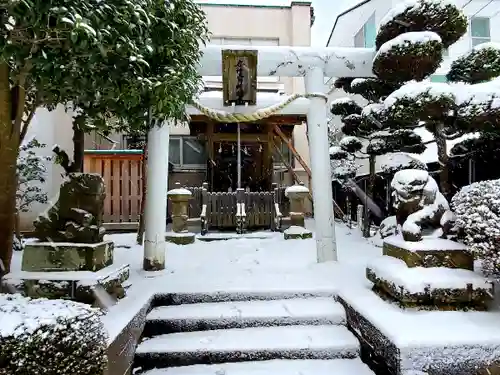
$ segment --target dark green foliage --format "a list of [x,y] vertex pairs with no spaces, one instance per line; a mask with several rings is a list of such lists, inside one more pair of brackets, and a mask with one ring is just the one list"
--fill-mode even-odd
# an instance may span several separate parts
[[[431,75],[439,66],[442,60],[442,44],[437,40],[429,40],[422,43],[405,42],[404,44],[396,44],[383,52],[379,51],[373,62],[373,72],[379,79],[390,82],[404,82],[412,80],[420,81]],[[398,37],[403,41],[405,34]]]
[[453,61],[451,65],[450,70],[446,76],[449,81],[454,82],[464,82],[473,84],[488,81],[500,75],[500,45],[495,45],[491,43],[478,46],[465,55]]
[[449,2],[444,2],[437,0],[421,0],[414,4],[410,3],[406,6],[402,3],[392,11],[390,11],[388,17],[392,16],[387,23],[381,25],[376,38],[376,48],[378,49],[385,43],[403,33],[417,31],[432,31],[436,33],[441,37],[443,46],[447,48],[458,40],[466,33],[467,27],[467,19],[461,9]]
[[361,141],[355,137],[352,137],[348,136],[350,137],[345,137],[341,140],[340,145],[341,148],[348,153],[353,154],[361,150],[363,146]]
[[362,125],[362,119],[361,115],[357,114],[352,114],[342,118],[342,121],[343,125],[341,129],[342,133],[346,135],[354,135],[358,133],[361,125]]
[[355,114],[361,114],[362,109],[353,99],[347,98],[338,99],[333,101],[331,105],[330,110],[333,115],[344,116]]
[[462,141],[454,145],[450,151],[451,161],[451,169],[457,180],[462,176],[467,177],[464,181],[456,181],[459,186],[467,185],[469,181],[468,177],[470,172],[469,168],[471,159],[473,163],[473,181],[480,181],[490,179],[495,179],[500,178],[500,169],[496,167],[500,164],[500,135],[496,133],[482,133],[479,137],[469,138]]
[[411,85],[411,91],[404,87],[394,93],[386,100],[386,104],[390,105],[389,109],[386,113],[391,122],[404,126],[413,126],[419,121],[433,122],[440,121],[442,122],[449,112],[455,108],[455,98],[452,92],[446,84],[437,84],[422,82],[423,83]]
[[421,153],[425,150],[425,146],[422,142],[421,137],[411,130],[405,129],[393,131],[382,131],[373,133],[370,137],[368,147],[367,145],[366,153],[370,155],[375,155],[377,156],[389,153],[398,152]]
[[[175,0],[168,2],[157,0],[142,0],[131,2],[124,0],[101,1],[97,0],[74,1],[58,0],[34,3],[9,0],[0,6],[4,21],[12,17],[16,21],[11,30],[1,30],[4,35],[0,42],[0,52],[10,64],[14,83],[25,69],[28,73],[26,86],[28,104],[36,102],[51,107],[58,103],[71,104],[79,109],[76,118],[83,116],[85,120],[78,122],[85,132],[97,127],[106,131],[125,122],[129,125],[144,126],[146,117],[144,109],[151,107],[155,118],[184,118],[184,104],[189,102],[197,91],[200,79],[196,71],[196,64],[201,55],[198,42],[207,40],[208,32],[204,15],[200,8],[190,0]],[[114,117],[122,121],[109,120]],[[1,44],[8,39],[9,44]]]
[[340,160],[344,159],[348,157],[348,153],[343,149],[339,146],[331,146],[329,152],[331,161],[332,160]]
[[351,85],[351,82],[355,79],[351,77],[340,77],[342,78],[337,78],[334,82],[334,87],[338,89],[342,89],[346,92],[351,93],[350,89]]
[[382,99],[383,99],[395,90],[401,86],[401,85],[397,83],[384,81],[376,78],[359,78],[352,80],[352,81],[349,87],[349,93],[357,94],[360,95],[367,100],[371,102],[377,102]]

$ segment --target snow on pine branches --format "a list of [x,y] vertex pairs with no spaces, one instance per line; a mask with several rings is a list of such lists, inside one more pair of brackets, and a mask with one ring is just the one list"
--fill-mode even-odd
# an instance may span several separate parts
[[451,202],[456,216],[456,224],[458,231],[458,236],[482,262],[484,272],[489,274],[498,273],[500,268],[500,180],[489,180],[474,183],[464,187],[453,197]]
[[24,375],[28,374],[49,375],[92,375],[103,374],[107,364],[107,334],[100,318],[100,311],[83,304],[71,301],[63,300],[32,299],[23,297],[18,294],[8,295],[0,294],[0,375]]
[[47,194],[39,185],[39,183],[44,183],[46,178],[47,172],[44,162],[52,159],[49,157],[42,157],[38,155],[36,150],[42,149],[46,146],[33,138],[20,146],[20,153],[17,162],[17,170],[18,186],[16,194],[17,206],[18,212],[25,212],[29,211],[31,205],[36,202],[43,204],[47,202]]

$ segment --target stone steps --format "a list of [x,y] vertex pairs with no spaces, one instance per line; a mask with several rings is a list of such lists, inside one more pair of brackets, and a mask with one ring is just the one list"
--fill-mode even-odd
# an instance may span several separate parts
[[299,298],[265,301],[254,300],[250,301],[236,301],[213,303],[197,303],[184,305],[160,306],[153,309],[147,317],[144,336],[151,337],[157,332],[168,333],[237,328],[298,325],[345,325],[346,318],[343,306],[332,298],[324,297],[316,297],[314,298]]
[[144,369],[149,369],[160,367],[186,366],[200,364],[207,364],[278,359],[325,359],[354,358],[359,357],[360,345],[354,335],[345,326],[331,325],[296,325],[279,327],[258,327],[177,333],[159,335],[144,341],[136,348],[135,365]]
[[229,375],[373,375],[373,372],[358,358],[353,359],[315,360],[278,360],[247,362],[217,364],[213,365],[198,365],[155,369],[147,371],[142,375],[216,375],[220,374]]

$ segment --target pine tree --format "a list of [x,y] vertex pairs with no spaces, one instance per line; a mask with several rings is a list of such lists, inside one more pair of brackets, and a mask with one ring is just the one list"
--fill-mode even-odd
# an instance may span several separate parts
[[[381,22],[375,43],[377,52],[373,62],[373,72],[376,78],[348,82],[345,78],[339,83],[347,92],[361,95],[375,105],[365,107],[355,121],[345,125],[345,131],[355,134],[368,126],[372,135],[374,125],[404,139],[394,142],[401,147],[398,151],[406,151],[407,141],[414,141],[410,146],[422,150],[422,145],[417,143],[412,129],[422,126],[424,120],[427,128],[434,134],[438,147],[440,164],[445,165],[447,161],[446,149],[446,139],[457,135],[448,129],[444,121],[437,121],[433,112],[445,113],[451,104],[446,94],[429,106],[424,105],[433,94],[425,88],[432,87],[430,83],[407,84],[411,81],[421,81],[430,77],[441,64],[443,51],[458,40],[467,30],[467,19],[460,9],[451,3],[437,0],[417,0],[419,1],[401,3],[392,9]],[[406,95],[420,89],[422,96],[417,100]],[[448,178],[442,171],[442,189],[449,190],[447,184]],[[372,159],[372,170],[374,164]]]
[[[477,46],[468,54],[453,62],[447,77],[451,83],[437,83],[421,81],[434,73],[442,60],[441,51],[457,41],[466,31],[467,20],[459,8],[450,3],[441,3],[434,0],[420,0],[416,5],[402,6],[397,12],[393,12],[381,26],[377,40],[378,52],[374,62],[374,68],[387,66],[392,60],[380,55],[387,55],[386,51],[398,52],[400,56],[392,61],[394,67],[389,74],[395,77],[401,76],[413,81],[407,83],[395,91],[384,100],[383,116],[388,119],[395,127],[410,128],[418,124],[424,124],[425,128],[433,134],[438,152],[438,162],[440,166],[440,188],[445,197],[451,198],[451,186],[449,172],[449,151],[447,147],[447,141],[478,130],[485,131],[495,131],[499,124],[499,104],[497,84],[488,81],[500,73],[500,55],[497,48],[489,44]],[[407,70],[405,65],[412,54],[412,63]],[[399,35],[390,41],[387,37]]]

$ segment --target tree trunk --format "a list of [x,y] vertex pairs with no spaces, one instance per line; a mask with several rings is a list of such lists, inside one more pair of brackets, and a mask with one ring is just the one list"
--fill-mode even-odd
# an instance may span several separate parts
[[[21,121],[13,121],[12,116],[10,84],[9,81],[9,69],[7,63],[0,61],[0,192],[0,258],[5,268],[7,274],[10,270],[10,266],[12,255],[12,247],[15,224],[16,204],[17,176],[17,159],[19,151],[20,129]],[[20,112],[17,107],[15,112]]]
[[74,145],[73,155],[72,172],[83,172],[84,168],[83,169],[84,157],[84,146],[85,134],[83,130],[83,122],[85,121],[84,117],[79,119],[75,119],[73,123],[73,147]]
[[[376,172],[375,167],[376,169],[376,156],[370,154],[369,159],[369,179],[366,191],[368,197],[373,200],[373,195],[375,184]],[[367,202],[363,202],[364,206],[364,218],[363,233],[363,237],[367,238],[370,237],[370,230],[371,222],[370,211],[368,207]]]
[[147,159],[147,134],[146,139],[143,148],[143,158],[141,163],[141,167],[142,171],[141,188],[142,195],[141,196],[141,205],[140,210],[139,223],[137,237],[137,244],[141,245],[143,244],[145,228],[145,220],[144,213],[146,197],[146,193],[147,179],[146,173]]
[[451,188],[449,178],[449,157],[447,152],[447,148],[446,137],[444,133],[444,124],[437,124],[435,128],[435,132],[434,136],[436,142],[438,158],[438,162],[440,170],[439,181],[440,179],[440,188],[441,192],[445,197],[446,199],[450,199],[451,192]]

